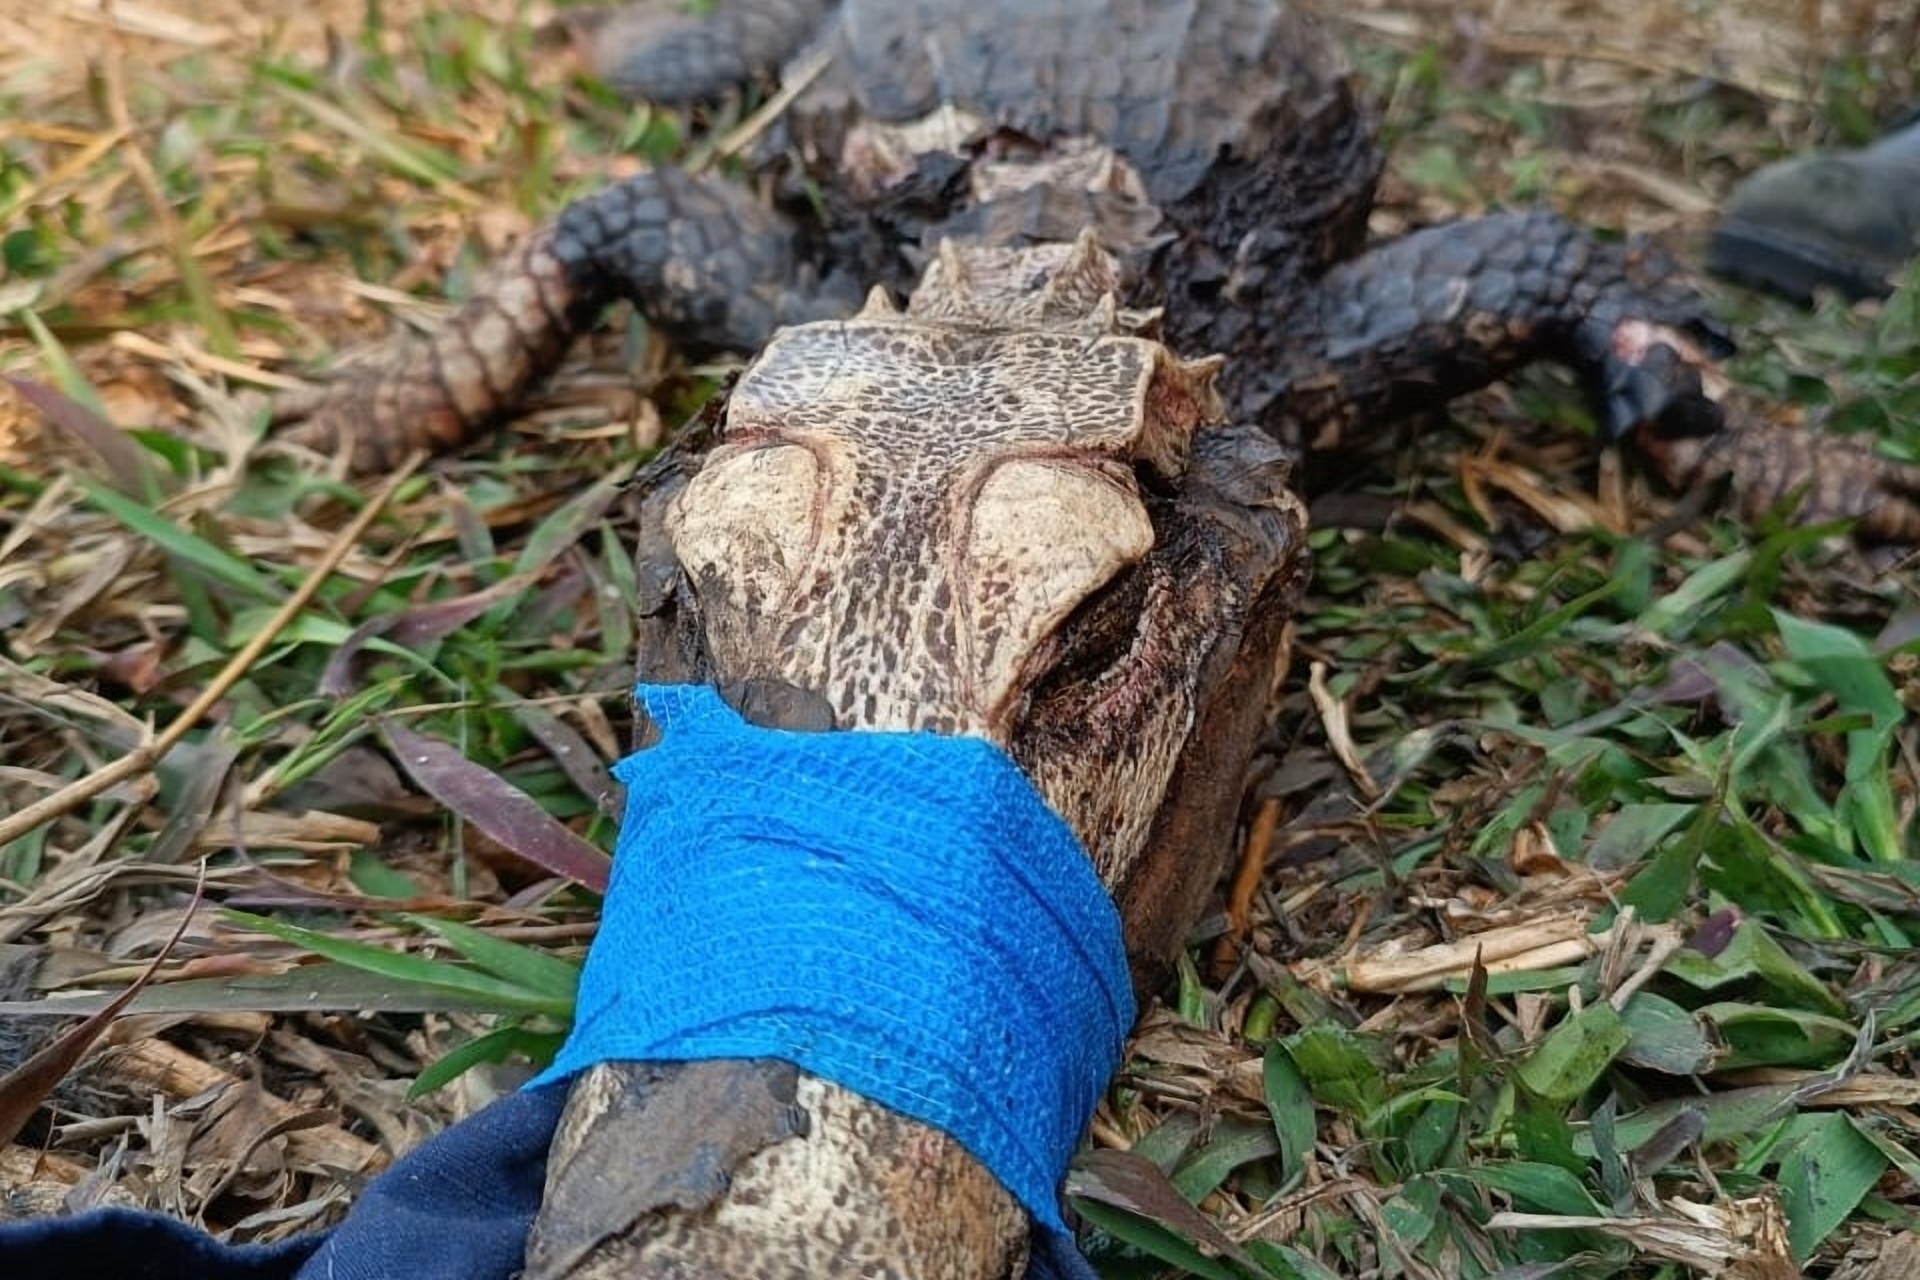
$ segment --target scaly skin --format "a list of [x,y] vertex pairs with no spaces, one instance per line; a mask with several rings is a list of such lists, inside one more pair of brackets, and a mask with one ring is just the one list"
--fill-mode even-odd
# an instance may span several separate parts
[[[758,205],[727,184],[662,170],[580,202],[503,263],[492,285],[427,345],[278,408],[299,443],[346,452],[355,470],[381,470],[414,448],[451,449],[511,413],[609,299],[627,297],[693,352],[754,352],[779,324],[851,311],[859,284],[904,288],[912,277],[911,241],[977,234],[952,174],[965,158],[918,162],[871,129],[944,109],[981,128],[1005,126],[1044,142],[1079,134],[1113,145],[1137,173],[1167,241],[1132,272],[1139,305],[1164,305],[1175,348],[1235,354],[1227,392],[1238,413],[1290,440],[1350,438],[1544,357],[1573,364],[1592,389],[1609,433],[1645,443],[1655,471],[1691,477],[1681,455],[1735,476],[1743,493],[1778,493],[1794,485],[1778,468],[1826,446],[1775,442],[1767,429],[1745,425],[1709,451],[1657,447],[1661,437],[1709,432],[1720,419],[1689,360],[1655,351],[1622,358],[1619,326],[1652,323],[1706,355],[1723,354],[1724,339],[1681,278],[1647,250],[1604,243],[1549,215],[1502,215],[1430,229],[1359,254],[1379,161],[1366,111],[1352,98],[1344,62],[1311,25],[1278,0],[720,0],[709,15],[691,17],[676,0],[656,0],[614,13],[590,34],[591,61],[622,90],[663,103],[709,98],[808,49],[831,55],[778,130],[764,161],[775,172],[797,153],[806,171],[781,175],[793,206],[783,213]],[[1862,511],[1861,538],[1904,537],[1920,516],[1903,468],[1850,445],[1835,451],[1808,512]],[[828,196],[827,223],[795,193],[809,181]]]
[[1613,335],[1627,321],[1665,328],[1714,358],[1731,354],[1732,342],[1665,254],[1644,246],[1603,242],[1551,212],[1496,215],[1417,231],[1332,268],[1299,298],[1300,310],[1279,328],[1251,326],[1239,310],[1182,308],[1173,329],[1184,344],[1250,352],[1228,372],[1228,392],[1247,413],[1289,440],[1317,449],[1364,441],[1379,426],[1488,384],[1545,355],[1582,371],[1612,437],[1647,422],[1671,434],[1706,434],[1718,428],[1720,414],[1704,395],[1693,363],[1653,364],[1647,352],[1617,350]]
[[1714,436],[1672,439],[1649,432],[1638,448],[1650,467],[1675,490],[1686,491],[1724,484],[1731,488],[1735,508],[1750,522],[1781,516],[1804,525],[1850,522],[1851,535],[1860,542],[1902,548],[1920,545],[1920,465],[1894,461],[1876,453],[1868,439],[1738,422]]
[[821,283],[795,251],[789,227],[737,186],[661,168],[577,201],[503,260],[464,306],[428,340],[311,397],[288,397],[277,406],[277,416],[293,423],[285,437],[315,449],[347,448],[351,469],[365,473],[390,469],[414,449],[450,450],[513,412],[562,359],[571,343],[614,299],[628,298],[643,306],[649,318],[695,354],[752,349],[779,326],[846,311],[855,299],[850,286]]
[[590,18],[586,42],[589,66],[611,87],[625,95],[667,105],[685,105],[708,100],[746,82],[771,77],[818,30],[835,7],[834,0],[757,0],[752,4],[717,4],[704,14],[692,13],[684,0],[645,0]]
[[[907,315],[875,302],[852,321],[786,328],[737,382],[711,450],[672,456],[650,476],[639,567],[649,590],[639,667],[646,681],[700,679],[747,693],[742,712],[782,724],[974,734],[1001,743],[1079,838],[1119,905],[1138,983],[1150,988],[1169,963],[1226,860],[1244,772],[1264,703],[1246,694],[1270,673],[1306,569],[1304,517],[1279,450],[1259,432],[1220,425],[1215,361],[1181,361],[1112,312],[1113,263],[1089,236],[1074,245],[948,253],[933,264]],[[528,1280],[733,1276],[780,1280],[842,1275],[944,1280],[1003,1280],[1026,1272],[1029,1228],[1021,1207],[951,1137],[778,1063],[612,1064],[590,1070],[573,1086],[528,1255]]]

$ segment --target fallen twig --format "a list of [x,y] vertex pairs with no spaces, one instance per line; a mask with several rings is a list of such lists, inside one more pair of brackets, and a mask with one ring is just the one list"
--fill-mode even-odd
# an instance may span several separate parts
[[210,712],[306,606],[425,457],[418,452],[406,460],[329,547],[312,572],[254,636],[228,662],[199,696],[157,736],[64,788],[0,820],[0,847],[63,815],[119,783],[152,769]]

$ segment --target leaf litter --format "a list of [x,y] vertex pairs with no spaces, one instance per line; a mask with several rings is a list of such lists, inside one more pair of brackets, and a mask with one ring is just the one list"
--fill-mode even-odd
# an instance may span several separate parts
[[[573,193],[684,144],[681,121],[612,107],[552,47],[549,5],[260,4],[2,3],[0,178],[0,780],[0,1059],[17,1059],[64,1012],[97,1012],[153,965],[126,1018],[0,1157],[8,1207],[161,1204],[247,1238],[274,1238],[337,1215],[357,1179],[505,1086],[557,1029],[609,840],[605,766],[623,741],[632,530],[617,481],[709,385],[630,323],[606,325],[496,450],[363,496],[316,460],[262,439],[263,394],[462,293],[499,248]],[[1535,423],[1579,424],[1579,398],[1546,373],[1485,393],[1320,514],[1319,585],[1296,627],[1303,682],[1276,695],[1278,736],[1250,782],[1246,858],[1167,1006],[1148,1011],[1073,1182],[1107,1274],[1277,1275],[1908,1275],[1915,1254],[1917,923],[1913,579],[1832,554],[1815,535],[1663,515],[1666,499]],[[1377,97],[1393,152],[1375,230],[1531,200],[1687,246],[1737,175],[1808,144],[1850,144],[1918,89],[1920,20],[1893,0],[1629,7],[1366,0],[1331,13]],[[1780,417],[1884,432],[1887,448],[1920,455],[1920,355],[1909,292],[1881,306],[1799,313],[1726,290],[1719,297],[1749,340],[1736,371]],[[213,896],[272,918],[186,910],[200,857]],[[753,127],[747,101],[706,122],[713,138]],[[416,1077],[452,1084],[409,1101]]]

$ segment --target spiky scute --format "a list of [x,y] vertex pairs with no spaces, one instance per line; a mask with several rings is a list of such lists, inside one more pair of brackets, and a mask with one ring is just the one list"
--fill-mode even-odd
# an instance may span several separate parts
[[1216,360],[1181,361],[1156,341],[1120,332],[1114,261],[1090,234],[1071,244],[1007,250],[942,248],[903,314],[877,293],[854,320],[792,327],[778,334],[733,389],[719,446],[670,517],[676,552],[700,589],[709,645],[723,670],[757,655],[781,653],[779,679],[825,693],[842,725],[1002,734],[1046,656],[1045,641],[1073,609],[1147,552],[1155,537],[1134,474],[1143,465],[1172,480],[1183,472],[1195,430],[1220,418]]

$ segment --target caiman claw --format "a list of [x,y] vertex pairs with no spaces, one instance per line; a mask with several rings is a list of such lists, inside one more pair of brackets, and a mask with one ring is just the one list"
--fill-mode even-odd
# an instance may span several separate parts
[[1710,436],[1722,429],[1726,420],[1720,404],[1727,387],[1713,363],[1734,353],[1732,338],[1716,321],[1697,315],[1688,317],[1682,328],[1642,318],[1607,320],[1595,316],[1578,326],[1575,341],[1579,364],[1591,381],[1593,398],[1601,413],[1600,430],[1609,443],[1625,439],[1644,426],[1663,438]]

